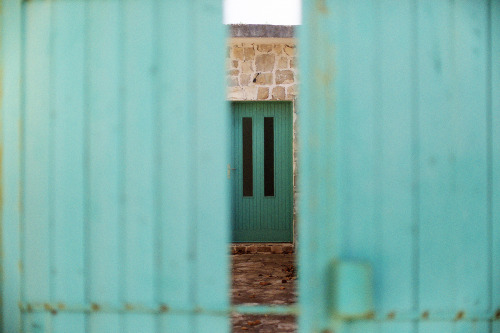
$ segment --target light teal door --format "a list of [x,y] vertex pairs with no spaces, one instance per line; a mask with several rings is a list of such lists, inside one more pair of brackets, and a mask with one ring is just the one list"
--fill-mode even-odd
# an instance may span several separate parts
[[233,104],[233,157],[234,165],[228,167],[228,177],[232,178],[233,194],[233,207],[232,211],[233,237],[233,242],[291,242],[293,238],[293,182],[292,159],[292,104],[288,102],[239,102]]

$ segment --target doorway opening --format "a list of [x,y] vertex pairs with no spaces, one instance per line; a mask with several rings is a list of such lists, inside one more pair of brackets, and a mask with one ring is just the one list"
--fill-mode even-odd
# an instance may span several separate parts
[[[232,292],[231,301],[234,307],[260,305],[286,306],[295,304],[297,299],[296,285],[297,271],[295,262],[296,226],[295,204],[297,171],[296,120],[297,76],[296,46],[293,26],[245,25],[232,25],[228,48],[227,98],[231,103],[231,137],[232,155],[227,167],[227,174],[231,184],[231,230]],[[296,332],[296,319],[294,314],[273,315],[264,313],[259,315],[237,312],[232,315],[233,332]]]

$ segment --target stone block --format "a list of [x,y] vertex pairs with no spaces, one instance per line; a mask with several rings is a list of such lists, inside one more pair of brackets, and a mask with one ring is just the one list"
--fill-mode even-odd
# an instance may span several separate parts
[[263,87],[259,87],[258,90],[257,99],[261,100],[265,100],[269,98],[269,88]]
[[273,45],[269,44],[260,44],[256,46],[258,51],[263,53],[267,53],[273,50]]
[[298,92],[297,89],[297,85],[292,85],[288,87],[287,88],[287,97],[288,99],[292,99],[297,96]]
[[267,253],[271,252],[271,248],[267,246],[261,246],[257,247],[257,252],[262,253]]
[[249,246],[246,249],[246,253],[251,254],[256,253],[257,251],[257,247],[253,245]]
[[258,87],[254,86],[245,86],[247,87],[243,87],[243,89],[245,92],[245,99],[250,100],[256,100],[257,98],[257,91]]
[[294,45],[285,45],[284,50],[285,53],[289,56],[295,56],[295,53],[296,49]]
[[245,61],[252,60],[254,59],[255,55],[255,51],[253,47],[245,47],[244,50],[244,55]]
[[276,254],[280,254],[284,251],[282,251],[282,246],[280,245],[272,245],[271,248],[271,253]]
[[272,91],[272,99],[275,100],[285,100],[285,88],[281,86],[276,86],[278,87],[274,87]]
[[252,77],[248,74],[241,74],[240,77],[240,82],[241,86],[248,86],[250,82],[250,77]]
[[233,54],[233,58],[239,60],[244,60],[244,57],[243,48],[238,46],[233,46],[232,50]]
[[290,57],[290,68],[291,68],[295,69],[297,64],[296,63],[296,57],[292,57],[291,59]]
[[282,53],[283,49],[283,45],[281,44],[277,44],[275,45],[274,46],[274,52],[276,55],[280,55]]
[[291,245],[286,245],[288,246],[283,246],[282,250],[284,254],[293,253],[294,251],[294,247]]
[[294,81],[294,75],[293,71],[289,70],[277,70],[276,73],[276,84],[282,84],[293,83]]
[[255,78],[255,83],[259,85],[269,85],[273,84],[273,74],[271,73],[259,73]]
[[273,54],[260,54],[262,55],[257,55],[255,58],[256,70],[262,72],[269,72],[273,70],[274,69],[275,57]]
[[229,71],[229,74],[232,76],[237,76],[239,74],[239,70],[237,69],[233,69]]
[[242,73],[249,74],[253,73],[254,72],[253,65],[251,61],[246,61],[241,63],[241,67]]
[[277,68],[280,69],[287,69],[288,67],[288,58],[286,57],[281,57],[278,59]]
[[230,87],[227,92],[227,98],[230,100],[244,100],[244,96],[245,96],[244,92],[242,88],[238,86],[234,86],[236,87]]
[[234,87],[239,85],[238,78],[237,76],[229,76],[228,79],[228,86],[230,87]]
[[237,68],[239,64],[239,61],[237,60],[233,60],[232,62],[232,66],[233,68]]

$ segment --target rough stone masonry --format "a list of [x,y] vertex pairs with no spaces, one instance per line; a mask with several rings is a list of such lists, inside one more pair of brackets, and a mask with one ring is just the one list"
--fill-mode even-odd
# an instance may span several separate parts
[[[232,101],[266,101],[277,100],[292,101],[293,105],[293,176],[294,208],[294,242],[295,244],[297,230],[296,225],[297,217],[296,212],[297,186],[297,153],[298,149],[297,140],[297,108],[296,101],[298,94],[298,76],[296,52],[296,44],[291,27],[281,26],[256,26],[250,37],[243,37],[249,35],[248,26],[233,26],[233,37],[228,40],[227,69],[227,100]],[[255,34],[262,33],[267,38],[257,38]],[[235,36],[235,30],[241,29]],[[283,33],[287,36],[282,37]]]
[[294,44],[280,42],[277,38],[275,42],[269,41],[262,43],[257,40],[245,42],[237,41],[231,41],[229,45],[228,70],[228,92],[227,96],[228,100],[287,100],[291,101],[295,100],[297,93],[296,49]]

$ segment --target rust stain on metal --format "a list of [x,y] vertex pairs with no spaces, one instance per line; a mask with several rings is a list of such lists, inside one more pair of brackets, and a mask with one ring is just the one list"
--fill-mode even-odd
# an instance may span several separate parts
[[500,309],[497,309],[496,313],[495,311],[495,319],[499,320],[500,318]]
[[161,313],[165,313],[169,311],[169,309],[167,305],[163,304],[161,306],[160,304],[159,310]]
[[426,311],[422,313],[422,318],[424,319],[428,319],[429,317],[429,313],[430,312]]
[[[3,154],[3,145],[0,145],[0,209],[3,209],[3,182],[1,181],[3,178]],[[1,85],[0,87],[0,103],[1,101]],[[2,73],[0,68],[0,78],[2,74]],[[0,235],[1,233],[1,228],[0,230]],[[3,251],[2,253],[2,258],[3,256]]]
[[19,260],[18,263],[18,269],[21,274],[23,271],[23,264],[22,260]]
[[328,14],[328,8],[326,4],[326,0],[317,0],[316,2],[316,6],[319,12],[323,14]]
[[46,303],[44,305],[44,309],[49,312],[53,314],[54,314],[53,312],[55,311],[50,304]]
[[134,309],[133,305],[132,305],[128,303],[126,304],[125,305],[125,310],[130,311],[132,311]]
[[100,306],[98,305],[99,304],[93,303],[91,305],[91,310],[94,311],[98,311],[100,310]]
[[57,306],[59,310],[64,310],[66,308],[65,304],[61,303],[57,303],[59,304]]
[[396,317],[396,313],[393,311],[389,313],[388,312],[387,318],[391,320],[392,320]]
[[32,312],[33,310],[32,306],[30,305],[32,304],[27,304],[26,309],[28,312]]
[[464,318],[465,316],[465,312],[463,311],[459,311],[456,316],[455,318],[456,320],[460,320]]

